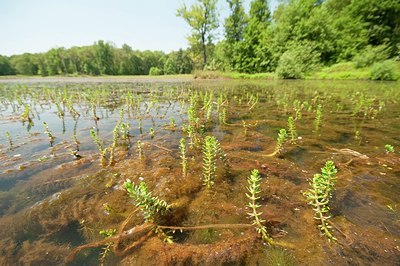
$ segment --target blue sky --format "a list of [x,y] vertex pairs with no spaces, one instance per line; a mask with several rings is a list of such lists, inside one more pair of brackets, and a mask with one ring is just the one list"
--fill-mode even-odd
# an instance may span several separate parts
[[[43,52],[55,47],[66,47],[90,45],[99,40],[111,41],[118,47],[127,42],[133,49],[146,50],[162,50],[166,52],[188,47],[186,37],[190,33],[190,29],[181,17],[176,17],[176,10],[184,3],[189,6],[196,0],[104,0],[0,0],[0,19],[1,23],[0,44],[0,54],[9,56],[13,54]],[[227,5],[224,0],[219,0],[219,12],[222,18],[228,14]],[[248,10],[250,0],[244,0],[245,5]],[[273,9],[276,5],[277,0],[270,1]]]

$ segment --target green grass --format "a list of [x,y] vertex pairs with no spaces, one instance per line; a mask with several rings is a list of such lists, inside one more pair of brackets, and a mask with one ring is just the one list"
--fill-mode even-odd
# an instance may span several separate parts
[[219,79],[217,78],[224,79],[275,79],[277,78],[275,73],[257,73],[253,74],[243,73],[234,72],[212,71],[204,71],[198,70],[193,73],[195,79]]
[[[366,80],[371,79],[371,72],[372,66],[361,68],[356,68],[353,62],[343,62],[345,63],[340,63],[327,67],[325,67],[316,72],[313,73],[306,77],[306,79],[322,79],[343,80]],[[395,62],[396,66],[396,74],[399,79],[400,77],[400,62]]]

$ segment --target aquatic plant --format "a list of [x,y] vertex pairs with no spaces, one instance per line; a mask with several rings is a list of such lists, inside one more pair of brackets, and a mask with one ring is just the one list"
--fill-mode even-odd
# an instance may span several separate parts
[[389,144],[386,144],[385,147],[386,153],[394,153],[395,151],[393,146]]
[[30,111],[30,109],[29,105],[25,104],[24,106],[24,110],[23,114],[22,114],[20,119],[22,119],[20,120],[24,122],[26,121],[30,121],[31,119],[29,115]]
[[186,147],[185,140],[186,139],[182,138],[180,140],[179,150],[180,148],[180,157],[182,161],[181,160],[182,170],[183,177],[186,177],[187,171],[187,164]]
[[142,144],[140,140],[137,140],[137,153],[139,160],[142,160],[143,159],[143,155]]
[[174,117],[170,117],[170,126],[172,127],[176,127],[176,125]]
[[[107,242],[103,248],[102,249],[99,260],[101,263],[102,264],[104,263],[107,256],[111,251],[111,249],[114,243],[112,242]],[[104,237],[107,238],[109,238],[116,234],[116,229],[105,229],[107,230],[103,230],[99,231],[99,234]]]
[[317,107],[315,120],[314,121],[314,128],[315,132],[319,132],[320,126],[321,128],[322,120],[322,106],[320,103]]
[[109,159],[109,163],[108,165],[110,166],[115,164],[115,160],[114,157],[115,151],[117,144],[119,136],[119,129],[120,125],[118,124],[114,127],[113,132],[113,141],[110,147],[109,148],[109,155],[110,153]]
[[209,189],[213,186],[215,178],[216,170],[217,167],[216,162],[217,156],[219,149],[219,143],[215,136],[206,136],[204,143],[203,150],[203,184]]
[[210,123],[212,114],[213,106],[213,93],[209,93],[209,97],[207,97],[207,94],[205,95],[204,100],[204,107],[203,107],[205,110],[205,118],[208,123],[209,121]]
[[134,199],[136,206],[140,208],[146,222],[154,222],[156,219],[158,214],[162,215],[166,213],[166,212],[170,210],[170,205],[165,201],[153,196],[151,192],[149,192],[147,186],[145,182],[140,182],[140,184],[136,185],[128,179],[124,184],[124,186],[130,197]]
[[94,121],[98,121],[100,119],[97,115],[96,110],[96,106],[94,102],[93,101],[91,105],[93,117]]
[[55,103],[57,110],[57,116],[61,119],[63,116],[64,118],[64,112],[59,103],[55,102]]
[[300,101],[296,99],[293,103],[295,115],[294,120],[300,120],[302,117],[302,112],[301,112],[304,106],[304,104],[300,104],[302,103]]
[[279,133],[278,134],[277,143],[274,152],[270,154],[263,156],[270,157],[274,156],[278,154],[282,151],[283,145],[285,142],[287,138],[287,133],[286,129],[280,129]]
[[296,144],[297,137],[297,133],[294,121],[294,119],[291,115],[288,119],[288,131],[291,141],[292,144]]
[[318,227],[322,234],[327,237],[329,241],[336,240],[332,233],[332,227],[329,222],[330,216],[330,211],[329,202],[332,197],[332,192],[337,181],[335,176],[337,171],[333,162],[328,160],[325,165],[321,170],[321,174],[315,174],[313,178],[309,182],[310,187],[305,193],[306,198],[309,205],[311,205],[315,213],[313,218],[318,222]]
[[10,133],[8,132],[10,131],[6,131],[6,135],[9,145],[9,146],[11,150],[13,148],[13,144]]
[[250,95],[250,97],[247,103],[247,105],[251,106],[249,107],[249,111],[251,111],[256,105],[259,101],[259,98],[258,93],[256,96],[252,95]]
[[120,122],[119,125],[119,134],[121,135],[122,139],[126,140],[128,139],[130,135],[129,130],[130,132],[130,124],[128,123]]
[[244,129],[244,136],[247,137],[247,131],[248,133],[247,129],[247,126],[245,121],[243,119],[242,121],[242,125]]
[[142,133],[142,117],[139,117],[139,123],[138,127],[139,125],[139,131],[141,135]]
[[149,131],[149,133],[152,139],[155,137],[155,132],[153,128],[150,128]]
[[70,153],[74,158],[75,159],[79,160],[80,159],[83,157],[78,153],[80,151],[76,150],[72,150],[71,152],[70,150]]
[[357,131],[356,129],[354,138],[356,141],[357,139],[358,145],[360,145],[362,140],[361,133],[358,129]]
[[53,146],[53,145],[55,138],[51,132],[49,128],[47,123],[45,122],[43,122],[43,125],[45,129],[44,133],[47,134],[49,141],[51,146]]
[[107,164],[107,157],[106,159],[107,148],[103,148],[102,144],[98,136],[98,132],[91,128],[90,133],[94,142],[97,146],[99,151],[100,157],[100,162],[102,166],[106,166]]
[[219,123],[222,124],[226,124],[226,108],[222,108],[222,109],[219,113]]
[[261,178],[257,169],[253,169],[247,181],[248,185],[247,189],[250,194],[246,193],[247,197],[250,201],[247,206],[251,209],[251,213],[247,213],[253,221],[253,225],[254,225],[256,230],[264,241],[269,244],[273,244],[273,240],[271,238],[268,234],[266,228],[264,224],[265,220],[261,219],[262,211],[261,213],[258,209],[262,206],[257,203],[257,201],[260,197],[257,195],[261,192],[260,185]]

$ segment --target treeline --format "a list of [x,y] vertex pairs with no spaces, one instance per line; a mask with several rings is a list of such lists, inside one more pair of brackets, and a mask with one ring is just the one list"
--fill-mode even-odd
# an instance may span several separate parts
[[[54,49],[42,54],[25,54],[8,57],[0,56],[0,75],[18,74],[33,75],[83,74],[92,75],[148,75],[190,73],[193,68],[200,69],[231,71],[243,73],[255,73],[276,72],[280,78],[300,78],[324,66],[329,66],[343,62],[353,62],[355,68],[373,67],[378,79],[382,76],[390,80],[391,72],[396,66],[392,63],[400,58],[400,2],[395,0],[282,0],[272,14],[267,0],[251,0],[249,12],[244,11],[243,0],[225,0],[229,9],[228,17],[221,19],[216,8],[218,0],[198,0],[188,8],[185,4],[177,10],[177,16],[181,16],[193,31],[188,40],[191,48],[167,54],[157,51],[135,51],[125,44],[121,49],[100,40],[92,46]],[[224,27],[224,39],[217,42],[217,27]]]
[[192,72],[193,64],[192,60],[187,51],[181,50],[167,54],[160,51],[144,51],[132,50],[132,48],[125,44],[120,48],[100,40],[91,46],[77,47],[73,47],[69,49],[61,48],[54,48],[45,53],[14,55],[10,57],[0,56],[0,75],[12,75],[16,74],[49,76],[54,75],[126,75],[146,75],[151,74],[155,75],[168,74],[184,74]]
[[[276,72],[281,78],[301,78],[306,74],[321,67],[352,60],[357,68],[367,67],[377,62],[386,62],[382,67],[386,69],[392,67],[392,61],[399,60],[400,42],[400,1],[394,0],[282,0],[272,15],[267,0],[252,0],[248,14],[244,9],[242,0],[226,0],[230,10],[230,14],[222,23],[218,23],[216,8],[217,0],[198,0],[195,4],[189,7],[183,5],[178,11],[177,15],[183,18],[192,28],[192,34],[189,38],[192,50],[197,50],[198,57],[194,59],[196,64],[206,68],[251,73]],[[219,26],[224,26],[225,38],[215,45],[215,29]]]

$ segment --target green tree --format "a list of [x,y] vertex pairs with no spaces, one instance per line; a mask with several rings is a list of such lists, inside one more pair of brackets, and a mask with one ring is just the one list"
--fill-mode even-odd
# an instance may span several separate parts
[[352,17],[359,20],[363,23],[368,35],[368,43],[374,46],[386,44],[390,47],[391,56],[395,55],[398,51],[398,45],[400,42],[400,2],[397,0],[358,0],[356,1],[352,1],[348,7],[348,11]]
[[253,0],[251,3],[249,20],[244,33],[244,38],[239,47],[240,52],[235,60],[239,63],[235,67],[238,71],[251,73],[262,72],[270,70],[270,60],[271,58],[270,53],[262,41],[265,37],[270,21],[270,13],[267,0]]
[[230,14],[225,20],[225,41],[223,45],[224,49],[223,50],[225,54],[223,55],[227,60],[230,68],[234,69],[236,64],[235,59],[240,51],[239,50],[239,43],[243,40],[244,36],[245,29],[247,24],[248,18],[243,6],[242,0],[227,0],[228,6],[229,4]]
[[35,62],[35,55],[29,53],[25,53],[21,55],[15,55],[10,57],[10,63],[14,70],[15,69],[16,74],[27,75],[37,75],[38,73],[38,66]]
[[10,75],[14,74],[14,71],[12,67],[8,58],[4,56],[0,55],[0,75]]
[[170,75],[179,73],[178,72],[176,62],[176,60],[174,60],[171,56],[165,61],[163,71],[165,75]]
[[199,46],[202,56],[203,60],[202,65],[203,69],[207,63],[207,45],[212,43],[215,38],[215,31],[218,27],[218,16],[216,6],[217,0],[197,0],[197,3],[192,5],[189,10],[185,4],[177,10],[177,15],[183,18],[189,25],[192,29],[192,33],[188,39],[190,44],[194,50],[197,50]]
[[102,75],[104,74],[109,75],[113,74],[113,59],[112,48],[110,44],[109,43],[105,43],[103,40],[99,40],[94,46],[96,64],[100,74]]

